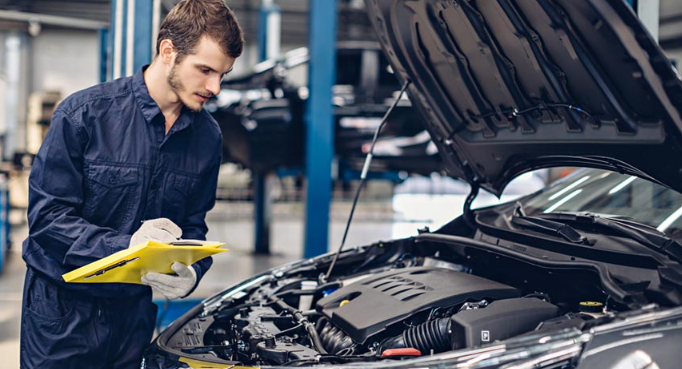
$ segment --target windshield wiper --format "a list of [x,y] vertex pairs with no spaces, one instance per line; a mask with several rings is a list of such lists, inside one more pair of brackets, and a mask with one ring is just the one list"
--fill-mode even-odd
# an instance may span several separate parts
[[545,220],[559,222],[572,222],[577,224],[596,225],[614,231],[620,235],[632,239],[645,246],[656,251],[662,252],[678,262],[682,262],[682,245],[668,236],[654,228],[647,225],[636,222],[620,219],[604,217],[596,214],[588,213],[548,213],[536,216]]
[[549,234],[556,235],[572,243],[593,246],[593,241],[589,240],[572,227],[564,223],[542,217],[532,216],[527,216],[521,204],[517,204],[517,206],[514,210],[511,220],[513,224],[521,227],[540,232]]

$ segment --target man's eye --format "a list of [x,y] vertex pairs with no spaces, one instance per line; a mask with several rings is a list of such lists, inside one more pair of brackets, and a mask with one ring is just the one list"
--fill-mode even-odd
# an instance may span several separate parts
[[204,68],[202,68],[200,69],[203,74],[209,74],[210,70],[211,69]]

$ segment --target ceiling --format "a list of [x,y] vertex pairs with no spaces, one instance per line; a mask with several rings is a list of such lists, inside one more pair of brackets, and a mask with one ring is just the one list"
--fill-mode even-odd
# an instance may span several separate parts
[[99,21],[108,23],[110,19],[110,0],[0,0],[0,9],[5,10],[12,10],[33,13],[71,17],[75,18]]
[[[0,0],[0,9],[71,17],[109,23],[110,18],[110,0]],[[273,0],[282,9],[281,39],[283,44],[294,45],[305,45],[307,41],[307,27],[303,26],[308,24],[308,0]],[[338,36],[339,40],[370,39],[374,37],[371,31],[362,0],[338,0],[339,5]],[[660,44],[667,49],[682,49],[682,0],[660,0]],[[259,0],[224,0],[235,11],[245,32],[246,42],[254,42],[257,34]],[[164,14],[180,0],[161,0]]]
[[[0,10],[13,10],[34,13],[63,16],[109,23],[111,10],[110,0],[0,0]],[[302,25],[308,25],[308,0],[273,0],[281,8],[281,40],[283,44],[296,45],[305,45],[307,41],[307,27]],[[339,19],[338,36],[339,40],[362,39],[372,39],[373,37],[366,13],[358,4],[363,5],[363,1],[353,0],[339,0]],[[246,42],[255,42],[258,24],[258,12],[260,1],[256,0],[224,0],[236,14],[245,32]],[[161,0],[163,16],[180,0]]]

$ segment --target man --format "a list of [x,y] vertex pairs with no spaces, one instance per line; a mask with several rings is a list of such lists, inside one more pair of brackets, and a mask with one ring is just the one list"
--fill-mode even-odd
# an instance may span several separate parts
[[172,265],[177,275],[147,274],[141,279],[150,286],[123,284],[65,284],[60,275],[149,239],[170,242],[178,238],[205,239],[205,215],[214,205],[222,141],[218,125],[202,107],[209,98],[219,92],[221,79],[232,67],[243,48],[243,34],[233,14],[221,0],[185,0],[172,9],[162,24],[157,41],[157,54],[151,64],[130,77],[99,85],[71,95],[55,111],[50,129],[36,158],[29,182],[29,236],[23,244],[23,257],[28,267],[25,281],[21,333],[21,368],[139,368],[142,352],[151,339],[156,317],[156,306],[151,302],[152,288],[170,299],[189,295],[213,261],[209,258],[190,266],[178,263]]

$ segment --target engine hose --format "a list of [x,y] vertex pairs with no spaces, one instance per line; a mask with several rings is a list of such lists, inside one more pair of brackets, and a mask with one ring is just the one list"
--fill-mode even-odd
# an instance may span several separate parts
[[380,353],[388,349],[401,348],[414,348],[418,350],[423,354],[427,354],[432,350],[436,353],[443,352],[451,349],[450,317],[430,321],[423,323],[408,329],[401,334],[385,341],[381,346]]
[[326,351],[332,354],[337,354],[343,350],[347,349],[353,346],[354,343],[351,338],[338,328],[328,323],[326,319],[323,318],[318,321],[318,326],[320,339]]
[[303,325],[315,350],[316,350],[321,354],[328,354],[324,348],[316,330],[314,324],[309,321],[303,316],[302,312],[292,307],[279,298],[275,297],[270,297],[271,301],[275,303],[279,307],[284,310],[292,314],[296,322]]

